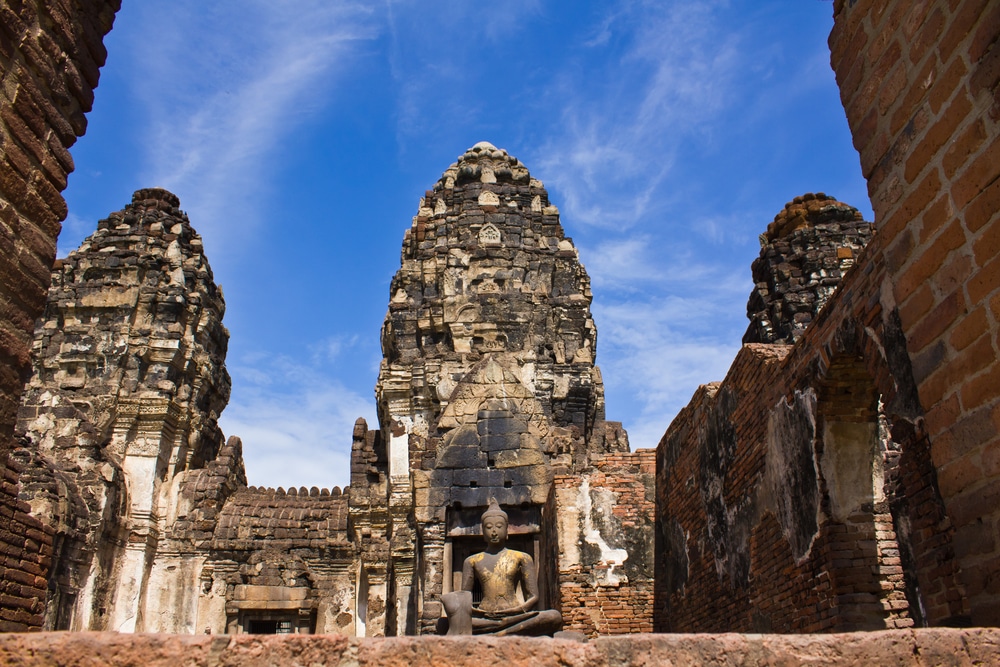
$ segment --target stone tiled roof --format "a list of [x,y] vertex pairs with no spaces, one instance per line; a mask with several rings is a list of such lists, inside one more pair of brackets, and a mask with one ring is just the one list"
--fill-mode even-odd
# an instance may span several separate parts
[[287,549],[299,548],[348,547],[349,543],[347,535],[347,496],[339,488],[307,491],[304,487],[300,490],[268,489],[250,487],[236,492],[225,506],[220,514],[212,545],[214,549],[227,550],[259,548],[264,546]]

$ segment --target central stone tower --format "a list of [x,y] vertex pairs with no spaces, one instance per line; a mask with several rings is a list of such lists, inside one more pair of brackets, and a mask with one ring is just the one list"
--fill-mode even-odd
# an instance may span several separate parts
[[439,595],[455,588],[465,553],[480,549],[479,516],[494,496],[511,514],[511,546],[534,554],[539,564],[543,608],[556,605],[559,542],[553,477],[586,470],[594,457],[628,451],[627,437],[620,424],[604,422],[603,382],[595,364],[596,330],[590,310],[590,280],[543,186],[518,159],[484,141],[465,152],[424,196],[403,241],[401,265],[392,282],[388,312],[382,330],[383,357],[376,392],[380,429],[372,434],[362,421],[356,427],[350,500],[352,523],[362,550],[358,589],[360,617],[366,618],[368,634],[404,634],[430,632],[440,616]]

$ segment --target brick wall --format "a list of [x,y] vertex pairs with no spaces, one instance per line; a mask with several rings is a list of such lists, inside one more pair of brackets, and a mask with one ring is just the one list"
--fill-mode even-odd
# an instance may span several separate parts
[[[654,595],[652,571],[653,547],[655,450],[646,449],[602,455],[592,460],[593,468],[580,474],[555,476],[557,512],[580,516],[582,529],[575,540],[562,522],[558,580],[560,605],[565,629],[581,632],[590,636],[647,632],[652,632]],[[629,556],[622,562],[617,561],[615,549],[625,549]],[[577,558],[567,555],[570,551],[580,554]]]
[[[86,128],[85,113],[91,109],[101,67],[106,56],[102,38],[110,30],[121,0],[78,0],[68,3],[33,0],[6,0],[0,3],[0,232],[0,454],[0,473],[4,473],[4,491],[0,500],[0,541],[2,548],[3,596],[0,600],[1,629],[14,630],[40,626],[42,616],[32,607],[35,594],[22,573],[29,562],[32,570],[47,567],[48,555],[32,553],[44,543],[27,535],[48,534],[16,501],[17,466],[5,463],[13,446],[13,433],[19,398],[28,372],[34,322],[44,307],[60,224],[67,212],[61,193],[74,164],[68,150]],[[32,575],[44,578],[44,570]]]
[[3,478],[0,484],[0,543],[2,547],[0,565],[0,632],[21,631],[30,628],[40,628],[44,621],[46,593],[46,577],[51,561],[54,529],[42,525],[30,515],[30,505],[17,499],[19,465],[12,460],[3,471]]
[[744,346],[723,382],[702,387],[671,425],[657,448],[657,631],[810,632],[905,627],[925,622],[935,624],[968,622],[968,608],[955,551],[953,526],[945,512],[921,423],[921,411],[892,300],[879,237],[875,237],[827,305],[795,346],[753,344]]
[[836,0],[835,26],[830,36],[831,58],[869,192],[886,255],[886,263],[926,421],[929,449],[948,516],[954,527],[954,541],[969,601],[972,623],[1000,624],[1000,350],[998,336],[1000,313],[1000,110],[1000,4],[986,0]]

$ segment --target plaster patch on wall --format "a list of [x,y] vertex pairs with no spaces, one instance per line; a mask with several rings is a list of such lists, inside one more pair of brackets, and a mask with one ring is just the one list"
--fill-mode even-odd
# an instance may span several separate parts
[[556,491],[559,510],[556,515],[560,537],[558,541],[560,552],[559,556],[560,567],[567,568],[581,564],[580,542],[581,534],[581,525],[580,510],[574,499],[579,493],[579,489],[568,489],[560,488]]
[[830,500],[830,511],[834,519],[845,523],[851,515],[859,511],[871,512],[876,498],[876,488],[879,495],[884,497],[881,491],[882,480],[876,474],[881,467],[874,464],[878,453],[877,424],[827,420],[824,425],[824,450],[820,461]]
[[819,531],[820,515],[820,498],[814,442],[816,431],[816,394],[811,388],[803,392],[795,391],[792,403],[781,399],[771,413],[768,423],[765,477],[771,500],[771,506],[790,545],[797,563],[803,563],[809,556],[813,542]]
[[603,567],[593,569],[593,585],[598,586],[618,586],[628,581],[626,576],[615,572],[615,568],[620,568],[628,557],[627,550],[613,547],[608,543],[606,535],[613,529],[610,510],[617,500],[615,493],[605,489],[598,489],[591,492],[589,479],[584,476],[579,491],[580,505],[583,518],[583,533],[584,541],[598,550],[600,555],[597,561]]

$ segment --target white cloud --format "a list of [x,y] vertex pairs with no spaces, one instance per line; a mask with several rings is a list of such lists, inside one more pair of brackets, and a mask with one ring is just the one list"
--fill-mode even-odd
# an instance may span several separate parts
[[378,33],[371,22],[371,11],[361,3],[312,1],[292,3],[257,2],[219,2],[206,9],[204,3],[191,1],[143,5],[145,25],[156,26],[156,33],[139,35],[130,47],[136,63],[137,96],[149,118],[146,177],[149,182],[175,191],[204,236],[216,236],[216,247],[227,248],[248,236],[259,223],[260,196],[266,194],[270,170],[282,160],[282,141],[326,102],[332,78],[352,64],[350,56],[360,40],[370,40]]
[[[608,419],[624,420],[633,447],[654,447],[678,411],[688,403],[698,385],[723,379],[740,346],[749,279],[728,275],[718,267],[713,270],[707,268],[685,285],[676,283],[660,294],[648,290],[626,299],[605,299],[594,304],[595,319],[599,329],[598,362],[602,368],[609,404]],[[624,417],[615,413],[617,400],[624,400],[630,416]],[[685,275],[684,266],[677,265],[678,274]]]
[[337,335],[330,336],[322,340],[315,344],[308,346],[312,359],[314,363],[332,363],[336,361],[341,357],[343,353],[358,345],[361,341],[357,334],[351,336]]
[[350,481],[350,461],[353,427],[357,417],[364,417],[371,428],[377,428],[373,400],[348,389],[335,379],[335,370],[321,365],[308,365],[284,356],[252,355],[228,366],[239,388],[219,422],[227,435],[237,435],[242,439],[249,485],[276,487],[347,486]]
[[[732,267],[702,253],[694,252],[687,243],[676,242],[673,233],[639,233],[601,241],[592,247],[581,247],[580,255],[596,288],[630,294],[636,292],[652,292],[694,288],[706,299],[749,290],[747,279],[740,273],[732,271]],[[722,230],[714,230],[719,236],[723,236]]]
[[561,128],[538,151],[536,160],[547,181],[560,195],[564,212],[575,221],[610,229],[633,226],[645,217],[665,210],[669,194],[661,190],[666,177],[674,171],[680,147],[694,136],[702,136],[728,104],[741,67],[738,46],[742,36],[737,32],[718,31],[719,14],[726,2],[654,3],[623,3],[609,10],[609,16],[584,46],[611,51],[614,43],[625,42],[626,48],[602,68],[573,74],[562,73],[554,85],[562,112]]

